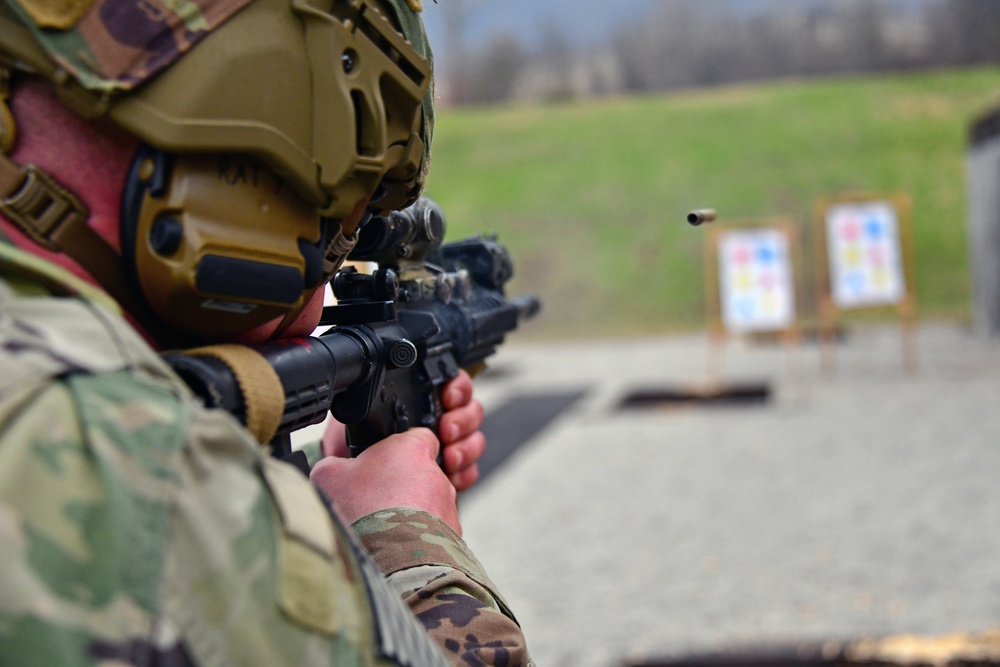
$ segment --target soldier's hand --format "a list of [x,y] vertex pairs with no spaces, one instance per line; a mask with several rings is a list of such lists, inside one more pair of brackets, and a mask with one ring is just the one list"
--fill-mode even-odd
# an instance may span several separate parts
[[[443,468],[456,489],[462,491],[471,487],[479,478],[478,460],[485,451],[486,443],[485,437],[479,430],[484,418],[482,405],[473,398],[473,384],[471,378],[464,370],[460,370],[459,375],[444,385],[442,395],[442,402],[446,412],[442,415],[439,425],[440,439],[443,445]],[[344,425],[331,420],[323,436],[323,456],[349,457]]]
[[473,396],[473,383],[467,372],[461,370],[458,376],[445,385],[442,395],[443,405],[446,411],[440,419],[439,430],[443,447],[443,459],[444,469],[457,490],[462,491],[471,487],[479,478],[478,460],[485,451],[486,443],[485,436],[479,431],[484,419],[483,407]]
[[428,428],[414,428],[404,433],[393,435],[369,447],[356,458],[325,457],[313,467],[310,477],[313,483],[325,491],[344,521],[351,523],[371,513],[392,508],[413,508],[427,512],[441,519],[460,535],[461,530],[456,503],[457,490],[436,462],[441,443]]

